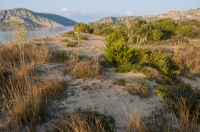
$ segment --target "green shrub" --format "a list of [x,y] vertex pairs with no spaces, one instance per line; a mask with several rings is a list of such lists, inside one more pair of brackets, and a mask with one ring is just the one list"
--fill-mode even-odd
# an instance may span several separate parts
[[67,42],[67,47],[76,47],[78,43],[79,42]]
[[126,43],[128,40],[128,38],[126,34],[125,33],[125,32],[117,30],[115,30],[115,31],[108,35],[105,40],[107,45],[110,46],[113,44],[119,44]]
[[161,30],[157,29],[156,29],[154,30],[153,31],[153,37],[155,41],[160,41],[162,38],[164,34]]
[[145,65],[150,66],[157,69],[163,73],[168,76],[173,77],[173,75],[181,73],[179,71],[173,70],[173,68],[166,55],[166,54],[160,51],[149,51],[145,49],[140,49],[139,52],[139,57],[138,61],[139,61],[138,63],[142,65]]
[[77,23],[74,27],[74,31],[77,32],[78,31],[82,33],[90,33],[91,31],[90,26],[84,23]]
[[125,65],[134,63],[137,58],[137,50],[133,48],[129,48],[126,44],[120,43],[118,44],[113,44],[109,46],[107,44],[105,55],[108,61],[114,66]]
[[168,101],[169,101],[173,99],[173,94],[170,90],[163,86],[159,85],[157,85],[156,88],[156,93],[158,94],[164,99]]
[[69,37],[74,37],[74,31],[68,31],[70,32],[66,32],[66,35]]
[[193,32],[192,26],[183,26],[177,30],[177,34],[181,36],[185,36],[190,37],[192,34],[192,30]]

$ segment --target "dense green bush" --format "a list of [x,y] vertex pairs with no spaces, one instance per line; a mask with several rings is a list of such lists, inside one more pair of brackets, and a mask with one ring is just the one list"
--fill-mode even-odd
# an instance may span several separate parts
[[90,26],[84,23],[77,23],[74,27],[74,31],[77,32],[78,31],[82,33],[91,33],[91,29]]
[[[157,69],[163,73],[165,75],[171,77],[173,77],[174,74],[179,74],[179,71],[173,70],[173,68],[171,64],[169,62],[167,57],[165,53],[163,53],[160,51],[152,51],[145,49],[141,49],[131,48],[127,45],[122,43],[112,43],[111,40],[109,45],[106,45],[106,50],[105,55],[107,59],[116,69],[116,71],[123,72],[127,72],[132,70],[130,69],[134,68],[133,65],[133,64],[137,64],[142,66],[141,67],[145,66],[149,66]],[[144,68],[139,68],[142,69]]]
[[191,26],[184,26],[180,27],[177,31],[177,34],[181,36],[186,36],[190,37],[192,34],[192,30],[193,30]]
[[153,38],[155,41],[159,41],[163,39],[162,38],[164,34],[161,30],[157,29],[153,30]]
[[111,44],[116,43],[118,44],[125,43],[128,41],[128,38],[126,34],[125,33],[125,32],[119,30],[115,30],[115,31],[108,35],[105,40],[107,45],[107,46],[111,46]]
[[137,57],[137,50],[133,48],[129,48],[126,44],[120,43],[116,43],[118,44],[113,44],[107,45],[106,51],[105,55],[107,59],[113,66],[117,66],[131,64],[135,62]]

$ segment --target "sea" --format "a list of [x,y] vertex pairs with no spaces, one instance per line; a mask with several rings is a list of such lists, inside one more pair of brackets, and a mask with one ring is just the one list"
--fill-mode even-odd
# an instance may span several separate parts
[[[26,31],[27,36],[30,41],[30,39],[39,38],[43,38],[48,36],[52,36],[54,35],[63,33],[68,31],[73,30],[73,26],[68,26],[70,27],[43,27],[31,28],[27,28]],[[0,44],[6,44],[11,41],[15,40],[15,35],[16,31],[20,31],[18,29],[10,28],[0,28]]]

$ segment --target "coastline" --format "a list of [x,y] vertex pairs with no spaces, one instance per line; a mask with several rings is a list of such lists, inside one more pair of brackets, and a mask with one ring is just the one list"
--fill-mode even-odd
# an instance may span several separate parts
[[[73,26],[69,26],[65,27],[43,27],[29,28],[27,31],[28,39],[30,40],[34,38],[41,38],[53,36],[57,34],[59,34],[69,31],[73,30]],[[8,28],[7,30],[7,28],[2,31],[0,29],[0,42],[2,42],[4,44],[8,43],[8,42],[14,38],[14,34],[16,30],[13,29],[15,28]]]

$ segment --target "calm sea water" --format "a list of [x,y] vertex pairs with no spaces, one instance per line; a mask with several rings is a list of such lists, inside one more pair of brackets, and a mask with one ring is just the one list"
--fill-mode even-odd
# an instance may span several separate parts
[[[41,27],[37,28],[27,28],[27,34],[29,39],[38,38],[42,38],[48,36],[54,36],[52,35],[63,33],[68,31],[73,30],[73,27],[62,27],[52,28],[44,27]],[[14,34],[16,30],[17,29],[9,28],[4,28],[0,29],[0,43],[1,43],[5,44],[9,42],[9,41],[14,39]]]

